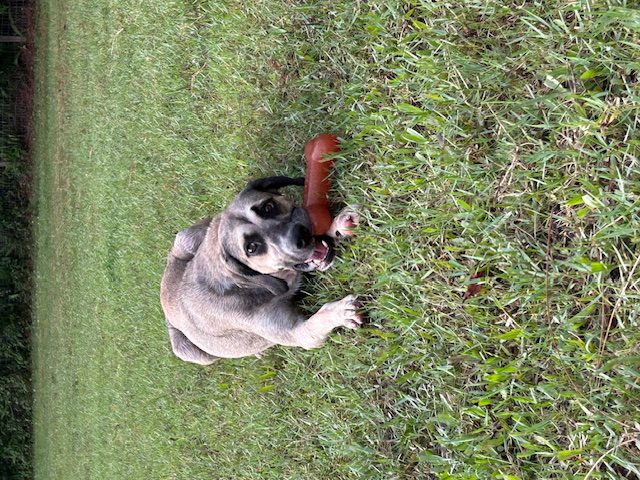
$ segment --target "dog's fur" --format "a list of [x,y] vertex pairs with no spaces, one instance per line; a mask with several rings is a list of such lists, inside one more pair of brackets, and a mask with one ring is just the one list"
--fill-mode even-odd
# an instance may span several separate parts
[[326,304],[315,314],[307,319],[297,311],[292,302],[292,298],[300,283],[301,272],[328,268],[333,258],[332,238],[340,238],[358,219],[357,213],[347,209],[337,216],[326,239],[312,237],[309,217],[304,209],[297,207],[278,191],[285,186],[304,184],[304,178],[271,177],[250,182],[221,215],[200,222],[178,233],[168,257],[165,271],[161,283],[161,302],[169,332],[170,343],[176,356],[185,361],[207,365],[221,358],[232,358],[255,355],[276,344],[301,347],[307,349],[320,347],[334,328],[342,326],[355,329],[363,322],[356,312],[355,297],[350,295],[339,301]]

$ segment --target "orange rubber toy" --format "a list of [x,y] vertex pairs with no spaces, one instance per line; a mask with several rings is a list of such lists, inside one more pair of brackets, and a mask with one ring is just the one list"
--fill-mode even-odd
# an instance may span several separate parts
[[310,218],[312,226],[312,232],[314,236],[326,234],[330,227],[333,220],[329,210],[328,193],[331,187],[329,175],[335,159],[326,159],[325,155],[330,155],[340,151],[339,141],[335,135],[327,134],[320,134],[309,141],[305,146],[304,154],[306,161],[306,171],[304,188],[303,205]]

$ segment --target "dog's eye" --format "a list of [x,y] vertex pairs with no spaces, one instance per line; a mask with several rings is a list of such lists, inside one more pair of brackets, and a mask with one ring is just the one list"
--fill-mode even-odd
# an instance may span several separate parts
[[244,250],[247,256],[251,256],[260,255],[266,253],[267,249],[267,245],[261,235],[254,233],[245,236],[244,241]]
[[265,218],[269,218],[277,216],[280,212],[279,206],[272,200],[268,200],[259,207],[258,213],[261,217]]
[[245,251],[248,256],[252,256],[260,254],[264,252],[265,248],[264,244],[260,241],[256,239],[251,239],[246,241],[245,246]]

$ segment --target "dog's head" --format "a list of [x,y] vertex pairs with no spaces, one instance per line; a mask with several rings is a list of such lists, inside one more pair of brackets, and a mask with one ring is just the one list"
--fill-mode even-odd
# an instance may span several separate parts
[[222,215],[219,230],[220,238],[225,254],[231,261],[240,263],[252,271],[264,274],[270,274],[289,269],[294,269],[299,271],[324,270],[331,264],[335,255],[332,240],[328,237],[312,237],[311,224],[307,213],[303,208],[294,206],[293,201],[280,192],[281,188],[292,185],[304,186],[304,178],[294,178],[277,176],[251,181],[246,187],[233,201]]

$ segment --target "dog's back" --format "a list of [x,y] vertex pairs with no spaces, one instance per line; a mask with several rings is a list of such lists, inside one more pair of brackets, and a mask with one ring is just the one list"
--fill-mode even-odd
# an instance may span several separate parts
[[171,250],[168,255],[165,270],[161,281],[160,292],[161,305],[164,313],[172,349],[176,356],[185,361],[206,365],[213,363],[219,358],[205,352],[192,343],[183,333],[173,326],[181,323],[180,319],[183,314],[179,301],[180,289],[189,261],[193,259],[205,235],[211,219],[205,219],[197,224],[178,233]]

